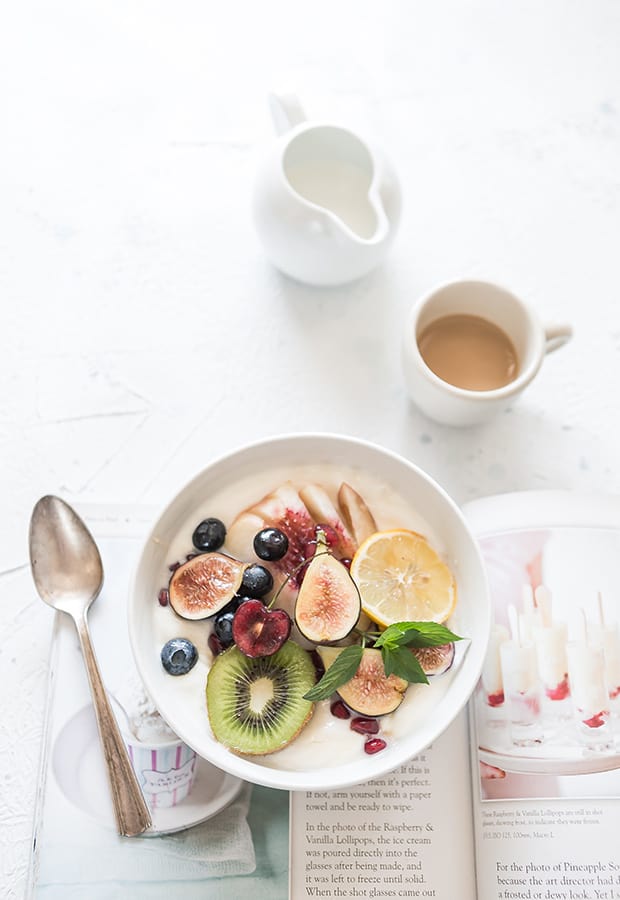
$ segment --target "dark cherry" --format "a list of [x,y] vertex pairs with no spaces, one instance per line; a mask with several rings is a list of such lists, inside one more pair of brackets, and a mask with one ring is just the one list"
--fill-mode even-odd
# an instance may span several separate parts
[[231,612],[234,613],[239,607],[242,603],[246,602],[250,598],[239,595],[241,594],[237,594],[219,611],[218,615]]
[[259,599],[249,599],[238,608],[234,616],[232,626],[232,633],[234,641],[240,651],[245,655],[251,658],[272,655],[280,649],[289,637],[292,623],[287,613],[281,609],[268,610]]
[[286,555],[289,545],[288,537],[283,532],[276,528],[264,528],[255,535],[253,543],[254,551],[259,558],[268,561],[276,561],[281,559]]
[[234,643],[232,629],[233,621],[236,611],[219,612],[214,618],[213,623],[213,629],[216,636],[221,644],[225,649]]
[[266,595],[272,590],[274,582],[271,572],[263,566],[259,564],[252,564],[245,569],[241,585],[239,589],[239,594],[246,597],[260,598]]
[[224,524],[220,519],[213,517],[209,517],[202,521],[195,529],[192,536],[192,542],[198,551],[211,552],[218,550],[224,544],[226,536],[226,529]]

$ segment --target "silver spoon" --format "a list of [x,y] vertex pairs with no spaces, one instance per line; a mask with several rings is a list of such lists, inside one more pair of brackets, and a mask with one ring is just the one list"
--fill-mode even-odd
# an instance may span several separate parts
[[107,767],[118,831],[121,835],[134,836],[142,833],[152,825],[150,814],[133,769],[104,688],[90,639],[87,621],[87,611],[100,592],[103,582],[103,569],[100,554],[92,536],[81,519],[69,505],[57,497],[48,495],[40,499],[35,506],[31,517],[29,539],[31,568],[36,588],[41,598],[49,605],[70,615],[76,626],[87,671],[103,750]]

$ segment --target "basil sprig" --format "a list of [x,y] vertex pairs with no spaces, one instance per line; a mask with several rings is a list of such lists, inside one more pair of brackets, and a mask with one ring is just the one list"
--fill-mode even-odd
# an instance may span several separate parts
[[463,639],[444,626],[433,622],[401,622],[390,625],[382,632],[362,632],[362,644],[348,646],[341,652],[316,685],[304,695],[304,698],[315,702],[329,697],[341,686],[353,678],[359,666],[366,641],[372,638],[375,648],[381,651],[386,676],[393,674],[411,683],[428,683],[428,679],[415,655],[411,652],[410,648],[439,646]]

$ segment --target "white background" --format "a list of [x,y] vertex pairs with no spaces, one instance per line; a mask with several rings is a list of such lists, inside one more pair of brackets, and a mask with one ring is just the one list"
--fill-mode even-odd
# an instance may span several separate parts
[[[363,436],[401,452],[432,474],[460,502],[498,491],[559,486],[618,492],[620,361],[619,265],[620,216],[620,7],[612,0],[380,2],[201,2],[161,0],[27,0],[3,6],[0,16],[0,296],[2,347],[0,354],[0,652],[0,888],[10,897],[22,894],[30,831],[50,614],[35,598],[14,596],[14,572],[27,563],[27,524],[32,505],[41,494],[55,491],[76,504],[97,501],[160,505],[211,458],[248,440],[286,431],[329,430]],[[257,156],[271,138],[265,93],[283,86],[296,88],[310,117],[328,118],[370,134],[384,146],[401,176],[405,206],[400,233],[385,265],[354,286],[333,290],[307,289],[280,276],[266,262],[248,214]],[[462,275],[498,280],[531,302],[545,321],[569,320],[575,328],[575,340],[551,358],[521,401],[487,427],[459,432],[428,422],[409,404],[400,374],[399,343],[406,312],[419,295],[439,282]]]

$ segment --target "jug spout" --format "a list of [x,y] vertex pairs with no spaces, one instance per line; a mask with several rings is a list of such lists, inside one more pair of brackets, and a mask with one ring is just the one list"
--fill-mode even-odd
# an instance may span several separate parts
[[275,129],[278,135],[284,134],[300,123],[306,121],[306,116],[299,100],[295,94],[291,93],[270,93],[268,97],[271,114]]

